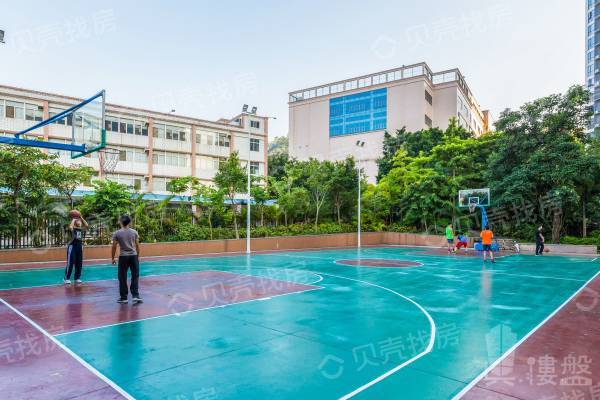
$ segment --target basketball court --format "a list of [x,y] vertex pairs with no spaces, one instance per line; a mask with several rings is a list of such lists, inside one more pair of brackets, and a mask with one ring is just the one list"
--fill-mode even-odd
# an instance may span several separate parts
[[[27,399],[355,399],[598,399],[600,388],[594,378],[600,376],[600,261],[593,257],[531,256],[497,251],[497,264],[483,262],[479,251],[451,253],[441,248],[377,247],[294,251],[206,257],[158,257],[141,263],[140,289],[144,304],[117,304],[118,288],[115,266],[99,263],[84,267],[83,284],[63,286],[63,264],[0,265],[0,316],[5,323],[0,328],[0,361],[4,398]],[[0,137],[0,143],[69,151],[73,159],[97,152],[101,173],[109,173],[118,160],[119,150],[106,148],[105,91],[11,137]],[[488,224],[486,208],[490,206],[489,188],[460,190],[457,207],[469,210],[480,227]],[[68,126],[72,143],[41,141],[40,129],[53,122]]]
[[484,264],[478,255],[462,257],[434,254],[428,248],[371,247],[229,256],[164,259],[142,263],[140,288],[146,303],[119,305],[115,266],[97,265],[84,267],[84,285],[61,286],[63,267],[3,270],[0,274],[0,314],[9,324],[0,331],[0,362],[6,384],[2,393],[4,398],[53,399],[228,399],[305,398],[410,399],[530,399],[551,398],[574,388],[560,380],[571,376],[557,367],[554,385],[539,385],[538,375],[527,376],[544,357],[556,357],[558,365],[569,355],[592,362],[577,374],[583,379],[600,375],[599,321],[600,263],[597,259],[580,257],[512,255],[499,258],[497,264]]

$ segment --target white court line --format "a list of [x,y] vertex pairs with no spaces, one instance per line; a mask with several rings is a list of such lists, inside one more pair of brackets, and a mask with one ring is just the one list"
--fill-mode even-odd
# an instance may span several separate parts
[[[507,272],[493,270],[493,274],[500,274],[510,276],[531,278],[544,279],[551,279],[571,281],[582,282],[586,281],[583,279],[567,278],[550,276],[536,275],[518,274],[514,274]],[[461,272],[480,273],[481,271],[470,270],[466,269],[456,269],[444,267],[438,267],[439,264],[435,263],[430,263],[418,261],[424,268],[434,268],[438,270],[454,271]],[[305,258],[326,260],[330,260],[331,257],[302,257]],[[389,269],[393,268],[387,267],[368,267],[370,268]],[[341,264],[337,263],[337,259],[332,262],[337,265],[343,265]],[[507,257],[511,254],[500,257]],[[285,256],[292,257],[291,255],[283,255]],[[394,258],[389,260],[395,260]]]
[[[225,304],[217,306],[202,308],[180,312],[177,312],[150,317],[134,320],[105,325],[66,332],[55,335],[56,336],[64,336],[76,333],[95,330],[104,328],[117,326],[156,319],[172,316],[179,316],[187,314],[215,309],[224,308],[241,304],[264,300],[268,298],[259,298],[233,303]],[[315,287],[315,288],[269,296],[268,299],[272,299],[288,295],[305,293],[318,290],[324,289],[324,287]]]
[[[19,287],[0,289],[0,292],[4,291],[24,289],[28,289],[42,287],[63,286],[67,287],[71,287],[79,285],[84,285],[92,283],[101,282],[117,281],[119,278],[111,278],[109,279],[100,279],[96,280],[86,281],[80,284],[72,284],[67,286],[63,283],[45,284],[46,285],[29,286]],[[229,273],[226,271],[222,271],[211,268],[205,270],[185,271],[169,273],[160,274],[140,275],[140,278],[152,277],[165,276],[194,273],[202,272],[215,271]],[[234,273],[228,272],[232,275]]]
[[[494,274],[504,275],[518,277],[526,278],[545,279],[551,279],[560,280],[581,282],[585,282],[585,279],[567,278],[551,276],[536,275],[520,274],[515,274],[501,271],[493,270],[488,270]],[[436,270],[440,270],[458,272],[465,272],[479,274],[483,271],[479,271],[466,269],[449,268],[445,267],[431,266],[431,268],[435,268]],[[424,268],[428,268],[427,264]]]
[[[213,256],[226,257],[238,257],[247,256],[247,254],[240,252],[212,252],[208,253],[180,254],[145,256],[140,257],[140,263],[146,263],[172,261],[201,258],[216,258]],[[284,252],[294,252],[328,250],[333,250],[337,249],[341,250],[354,249],[358,248],[350,246],[328,246],[326,247],[314,247],[298,249],[297,248],[265,250],[257,251],[250,253],[253,255],[261,255]],[[84,264],[84,267],[103,267],[110,266],[112,260],[102,258],[100,259],[88,259],[87,262],[94,262],[91,264]],[[64,265],[60,266],[48,266],[44,268],[19,269],[5,270],[0,270],[0,273],[5,272],[20,272],[59,269],[64,268]],[[41,261],[29,262],[7,263],[0,263],[0,267],[8,265],[22,265],[43,264],[61,262],[61,260],[53,261]],[[384,248],[392,245],[363,245],[364,248]],[[107,263],[95,263],[101,261]],[[159,258],[157,261],[155,258]]]
[[[189,271],[184,271],[160,274],[140,275],[140,278],[155,277],[176,275],[215,271],[249,277],[261,278],[288,283],[292,283],[304,285],[311,285],[312,283],[306,283],[286,281],[278,279],[265,277],[258,275],[249,275],[240,273],[217,269],[218,266],[212,265],[188,265],[188,267],[205,267],[208,269],[204,269]],[[81,285],[79,286],[99,282],[117,281],[119,278],[111,278],[109,279],[103,279],[86,281],[81,284],[72,284],[67,286],[63,283],[57,283],[41,285],[9,288],[0,289],[0,292],[5,291],[24,289],[29,289],[43,287],[63,286],[70,287]],[[313,283],[318,283],[322,280],[322,276],[320,279]],[[245,267],[237,267],[240,268],[245,269]],[[320,276],[314,273],[313,273],[313,275]],[[277,268],[269,268],[273,270]]]
[[452,400],[458,400],[470,390],[509,355],[514,351],[526,340],[531,336],[548,321],[553,317],[567,304],[581,292],[590,283],[597,277],[600,275],[600,271],[599,271],[557,308],[541,322],[528,333],[520,340],[516,343],[499,358],[481,373],[455,396],[454,396]]
[[354,281],[385,290],[402,298],[408,301],[414,305],[426,316],[429,321],[430,327],[430,339],[428,345],[425,350],[399,365],[386,372],[378,377],[363,385],[351,392],[339,398],[339,400],[346,400],[351,398],[383,380],[432,351],[435,342],[436,330],[436,326],[434,321],[430,314],[419,304],[413,300],[389,288],[375,284],[370,282],[317,271],[316,273],[327,276]]
[[135,398],[133,397],[112,381],[64,345],[53,336],[32,320],[8,303],[4,299],[0,298],[0,302],[22,318],[37,330],[52,341],[64,351],[71,356],[84,367],[111,387],[128,400],[135,400]]
[[595,258],[590,261],[593,262],[599,259],[597,258]]

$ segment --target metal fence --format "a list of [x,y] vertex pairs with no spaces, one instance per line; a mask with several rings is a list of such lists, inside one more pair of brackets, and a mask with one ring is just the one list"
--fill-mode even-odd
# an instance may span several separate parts
[[[61,219],[50,219],[36,220],[29,218],[22,218],[19,222],[19,231],[17,235],[17,229],[12,229],[5,231],[0,231],[0,249],[12,249],[42,247],[58,247],[65,246],[70,238],[68,230],[68,223]],[[111,229],[107,229],[103,223],[91,224],[85,234],[84,239],[86,243],[96,243],[110,233]]]
[[[45,247],[64,247],[71,238],[68,229],[69,219],[64,217],[54,216],[37,218],[29,217],[23,217],[16,223],[19,227],[19,233],[15,227],[15,222],[8,223],[0,219],[0,249],[11,249]],[[89,245],[110,243],[112,232],[118,229],[116,218],[100,215],[86,218],[89,226],[84,235],[84,242]],[[177,211],[180,206],[173,206],[151,215],[156,219],[172,220],[177,218]],[[191,208],[189,212],[191,223]]]

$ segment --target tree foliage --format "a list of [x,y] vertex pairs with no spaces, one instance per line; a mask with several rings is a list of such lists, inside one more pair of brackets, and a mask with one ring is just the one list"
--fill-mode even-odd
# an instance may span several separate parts
[[594,207],[600,192],[598,187],[600,172],[598,160],[588,148],[589,137],[585,134],[589,116],[589,93],[580,86],[574,86],[563,95],[551,95],[526,104],[517,110],[506,110],[500,117],[496,125],[503,134],[497,151],[491,155],[489,167],[486,171],[486,177],[489,181],[498,207],[508,207],[514,204],[529,208],[531,217],[517,223],[524,225],[532,223],[551,227],[552,240],[556,242],[564,232],[566,224],[574,223],[576,218],[580,219],[583,234],[587,231],[587,210]]
[[247,182],[247,175],[245,170],[241,168],[239,157],[237,152],[233,152],[227,160],[219,165],[219,169],[214,178],[215,183],[223,192],[230,204],[236,239],[239,239],[239,231],[237,221],[237,216],[236,195],[239,193],[243,193]]

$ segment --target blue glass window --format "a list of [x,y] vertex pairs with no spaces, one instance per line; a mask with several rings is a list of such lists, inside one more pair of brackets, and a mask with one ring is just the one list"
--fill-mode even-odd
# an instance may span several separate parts
[[330,99],[330,122],[329,131],[330,137],[343,135],[354,134],[376,130],[382,130],[386,129],[387,123],[387,89],[383,88]]

